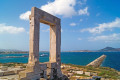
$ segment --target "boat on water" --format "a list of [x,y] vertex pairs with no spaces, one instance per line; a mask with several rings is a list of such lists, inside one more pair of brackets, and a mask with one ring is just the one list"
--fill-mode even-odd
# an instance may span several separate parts
[[48,56],[48,54],[41,54],[40,57]]

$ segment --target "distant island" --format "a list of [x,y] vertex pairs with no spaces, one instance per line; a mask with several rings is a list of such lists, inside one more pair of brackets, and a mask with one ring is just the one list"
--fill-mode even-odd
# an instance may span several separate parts
[[107,47],[104,48],[99,50],[79,50],[67,51],[65,52],[120,52],[120,48]]
[[120,48],[117,48],[108,47],[104,48],[100,50],[97,51],[99,52],[120,52]]

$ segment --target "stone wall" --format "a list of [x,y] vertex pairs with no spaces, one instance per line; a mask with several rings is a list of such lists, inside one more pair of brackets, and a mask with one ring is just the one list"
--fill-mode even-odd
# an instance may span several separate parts
[[88,66],[99,67],[102,63],[106,57],[106,55],[103,55],[93,61],[86,66]]

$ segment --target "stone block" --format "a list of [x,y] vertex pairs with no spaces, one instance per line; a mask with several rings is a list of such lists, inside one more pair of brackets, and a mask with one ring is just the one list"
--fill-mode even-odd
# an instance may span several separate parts
[[53,69],[51,69],[47,68],[47,75],[52,75],[53,73]]
[[32,72],[28,72],[26,73],[27,75],[25,76],[30,77],[38,74],[35,74],[37,73]]
[[44,78],[47,79],[47,72],[48,71],[44,70]]
[[101,78],[101,80],[105,80],[105,78]]
[[64,69],[64,66],[61,66],[61,69]]
[[63,76],[63,74],[61,73],[57,73],[57,77],[59,78]]
[[42,80],[46,80],[48,79],[42,78],[39,79]]
[[19,73],[19,79],[22,80],[39,80],[41,76],[39,75],[41,74],[35,74],[34,72],[30,72],[22,71]]
[[20,72],[26,70],[24,69],[21,69],[13,71],[16,73],[14,74],[18,74]]
[[68,73],[68,76],[72,76],[74,74],[72,73]]
[[26,71],[22,71],[20,72],[19,73],[19,79],[22,80],[22,79],[25,80],[22,78],[26,78],[26,74],[27,76]]
[[3,71],[7,71],[8,69],[8,67],[6,66],[2,66],[1,69]]
[[54,79],[53,74],[54,73],[49,73],[49,75],[47,75],[47,79],[49,80],[53,80]]
[[57,63],[55,62],[47,62],[46,65],[47,63],[47,68],[57,68]]
[[90,76],[92,75],[91,72],[85,72],[85,75]]
[[57,73],[62,74],[62,72],[60,68],[58,70],[57,68]]
[[28,76],[27,79],[28,80],[39,80],[41,78],[40,74],[36,74],[32,76]]
[[53,69],[53,76],[55,76],[55,75],[60,78],[61,76],[62,78],[62,74],[61,69]]
[[46,70],[47,68],[47,64],[43,63],[38,64],[40,65],[40,70]]
[[40,73],[41,78],[43,78],[47,79],[46,72],[47,71],[42,71],[44,72]]
[[97,76],[97,73],[92,73],[92,76]]
[[3,76],[3,72],[0,72],[0,76]]
[[8,72],[4,72],[3,75],[5,76],[10,75],[14,75],[16,73],[13,71],[6,71]]
[[57,68],[57,72],[61,73],[61,69],[59,68],[58,70]]
[[81,71],[75,71],[76,74],[83,74],[85,72]]

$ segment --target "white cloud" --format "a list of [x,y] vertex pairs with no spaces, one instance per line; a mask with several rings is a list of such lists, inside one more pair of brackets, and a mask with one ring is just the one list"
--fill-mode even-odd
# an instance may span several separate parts
[[112,31],[113,28],[120,28],[120,18],[116,18],[114,21],[107,23],[98,24],[98,26],[93,28],[89,28],[83,29],[80,31],[83,32],[87,31],[91,33],[98,34],[96,33],[101,33],[107,30]]
[[76,23],[70,23],[70,26],[76,26]]
[[117,34],[115,33],[111,35],[105,35],[92,37],[89,38],[89,41],[99,41],[112,42],[120,42],[120,33]]
[[[61,15],[65,17],[71,17],[76,14],[76,12],[74,8],[74,7],[76,4],[76,0],[56,0],[53,2],[49,2],[46,4],[40,7],[40,9],[41,9],[51,14],[56,15]],[[20,19],[25,20],[29,20],[29,16],[31,13],[31,11],[28,11],[20,15]]]
[[[49,2],[46,4],[40,7],[40,9],[41,9],[51,14],[56,15],[62,15],[64,17],[72,17],[72,16],[77,14],[77,10],[76,12],[75,7],[76,3],[78,3],[82,5],[86,3],[88,1],[86,0],[78,0],[80,1],[74,0],[54,0],[53,2]],[[21,18],[19,19],[25,20],[29,20],[29,16],[31,13],[31,11],[26,11],[28,12],[22,13],[19,17]],[[89,15],[88,8],[87,6],[85,9],[80,9],[79,11],[79,15]]]
[[78,38],[78,40],[82,40],[82,38]]
[[41,6],[41,9],[51,14],[56,15],[61,15],[65,17],[70,17],[76,14],[76,12],[74,8],[74,7],[76,4],[76,0],[56,0],[53,2],[49,2],[48,4]]
[[85,9],[81,9],[78,11],[79,15],[85,15],[89,16],[88,7],[83,8]]
[[8,26],[5,24],[0,24],[0,34],[5,33],[15,34],[23,32],[25,32],[25,29],[21,27]]
[[28,12],[22,13],[19,17],[21,18],[19,19],[25,20],[29,20],[29,16],[31,13],[31,11],[26,11]]

